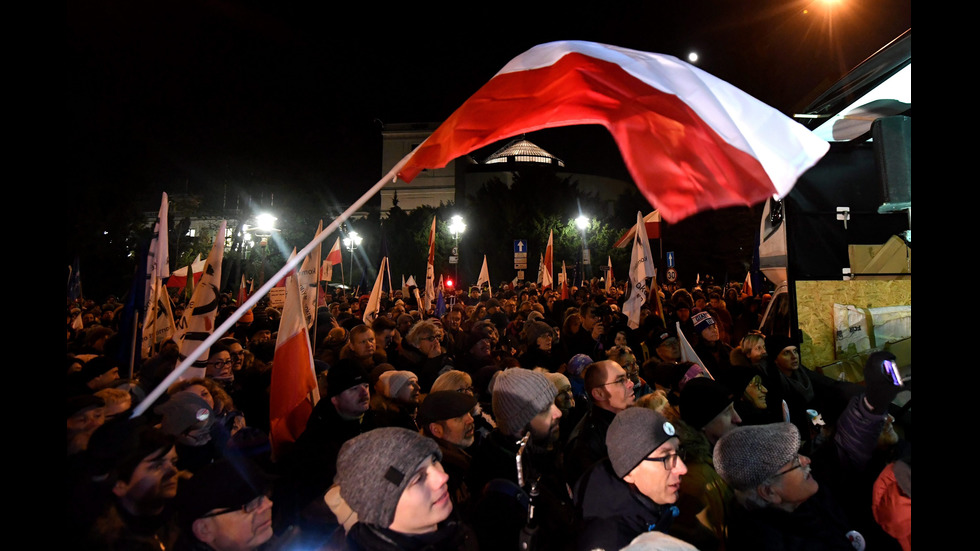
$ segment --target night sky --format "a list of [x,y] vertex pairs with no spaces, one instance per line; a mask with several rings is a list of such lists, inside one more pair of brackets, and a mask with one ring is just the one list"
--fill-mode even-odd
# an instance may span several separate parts
[[[697,65],[788,114],[799,110],[830,84],[911,26],[911,0],[842,0],[831,8],[820,2],[753,0],[602,2],[579,8],[566,3],[468,3],[465,8],[389,10],[378,3],[196,1],[130,2],[98,0],[68,3],[68,85],[69,135],[68,252],[69,261],[123,211],[156,211],[161,192],[200,194],[206,206],[220,207],[222,198],[243,192],[264,201],[296,190],[326,208],[355,200],[381,176],[381,130],[386,123],[441,122],[507,62],[536,44],[566,39],[587,40],[682,57],[695,50],[700,56]],[[570,170],[628,178],[612,139],[599,127],[542,131],[527,137],[566,161]]]
[[[831,16],[823,2],[752,1],[606,2],[584,9],[564,3],[527,9],[524,3],[485,3],[479,8],[392,12],[372,2],[367,9],[352,3],[175,1],[130,3],[98,1],[68,3],[70,154],[79,182],[128,193],[140,189],[157,198],[160,190],[191,191],[216,185],[330,187],[341,201],[350,201],[380,177],[380,130],[385,123],[442,121],[510,59],[536,44],[563,39],[583,39],[682,57],[692,50],[701,54],[698,66],[785,112],[801,109],[815,93],[911,26],[910,1],[843,0]],[[598,148],[598,162],[605,162],[613,142],[600,130],[582,150],[556,151],[559,156],[591,164],[587,151]]]

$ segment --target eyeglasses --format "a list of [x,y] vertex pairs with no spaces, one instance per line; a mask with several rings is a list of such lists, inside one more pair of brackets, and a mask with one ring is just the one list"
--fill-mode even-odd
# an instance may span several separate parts
[[603,384],[600,386],[605,386],[609,385],[618,384],[626,385],[628,380],[629,380],[628,376],[624,374],[612,381]]
[[440,336],[436,335],[432,335],[434,336],[424,337],[423,336],[421,340],[428,341],[435,341],[440,340]]
[[476,389],[472,386],[456,389],[456,392],[461,393],[474,394]]
[[209,365],[216,366],[233,365],[233,362],[234,363],[232,359],[228,359],[226,360],[216,360],[208,362]]
[[236,512],[240,511],[246,514],[252,514],[262,507],[264,500],[270,499],[268,495],[263,494],[238,507],[233,507],[220,509],[204,514],[199,518],[209,518]]
[[686,451],[682,448],[675,453],[671,453],[662,457],[651,458],[651,457],[644,458],[644,461],[654,461],[663,463],[664,468],[666,471],[670,471],[675,468],[679,460],[684,461],[686,457]]
[[795,470],[803,467],[802,460],[802,456],[798,454],[794,461],[794,465],[784,471],[779,472],[773,476],[778,477],[789,473]]

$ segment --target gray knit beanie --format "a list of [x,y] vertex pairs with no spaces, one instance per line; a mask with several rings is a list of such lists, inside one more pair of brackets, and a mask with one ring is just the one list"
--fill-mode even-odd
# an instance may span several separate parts
[[361,522],[386,528],[393,522],[396,508],[402,493],[423,461],[430,456],[441,461],[442,454],[434,440],[407,429],[396,427],[377,428],[345,442],[339,453],[337,461],[337,479],[342,497],[357,514]]
[[541,373],[521,368],[511,368],[497,373],[492,392],[492,410],[501,432],[510,436],[520,437],[525,428],[533,418],[554,403],[557,391],[547,377]]
[[772,424],[737,427],[720,438],[714,448],[713,459],[716,470],[725,481],[736,490],[748,490],[757,486],[779,472],[782,467],[797,457],[800,446],[800,436],[795,426],[790,423],[774,423]]
[[627,475],[656,449],[675,436],[675,428],[662,414],[643,407],[630,407],[617,413],[607,432],[606,441],[609,458],[615,473],[621,478]]

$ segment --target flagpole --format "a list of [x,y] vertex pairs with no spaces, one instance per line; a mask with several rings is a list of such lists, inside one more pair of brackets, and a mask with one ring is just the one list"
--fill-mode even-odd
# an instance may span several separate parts
[[381,179],[337,218],[322,232],[292,259],[288,261],[273,277],[269,279],[239,308],[190,354],[135,408],[131,417],[138,417],[145,413],[164,392],[207,350],[235,325],[237,321],[274,287],[276,283],[299,265],[300,261],[304,258],[329,235],[380,191],[389,181],[393,181],[412,155],[411,152],[403,158]]

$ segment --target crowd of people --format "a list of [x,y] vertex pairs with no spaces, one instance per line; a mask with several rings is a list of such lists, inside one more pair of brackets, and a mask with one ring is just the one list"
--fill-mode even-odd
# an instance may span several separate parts
[[[119,304],[112,300],[69,305],[67,349],[67,524],[72,541],[96,549],[482,549],[486,550],[647,549],[910,549],[910,440],[910,429],[892,404],[902,386],[889,351],[870,353],[861,383],[833,380],[800,364],[799,343],[785,336],[757,332],[766,297],[743,296],[738,286],[667,290],[645,305],[636,329],[621,312],[624,296],[593,281],[562,295],[531,284],[458,294],[443,313],[421,311],[410,293],[384,294],[379,315],[368,326],[362,319],[368,297],[325,296],[311,331],[320,396],[296,442],[270,446],[269,396],[280,312],[262,301],[207,351],[205,377],[179,380],[140,417],[130,413],[180,362],[179,345],[169,341],[130,371],[118,357],[132,335],[118,327]],[[215,328],[236,310],[230,296],[223,296]],[[681,353],[688,342],[697,358]]]

